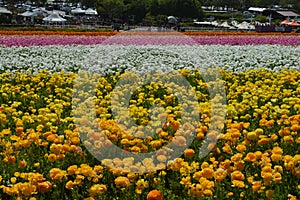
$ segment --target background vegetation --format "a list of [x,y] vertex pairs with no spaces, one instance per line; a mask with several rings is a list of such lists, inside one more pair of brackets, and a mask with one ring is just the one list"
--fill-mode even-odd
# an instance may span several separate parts
[[[163,19],[170,15],[176,16],[184,21],[191,21],[185,19],[202,19],[206,17],[202,9],[202,6],[210,7],[212,6],[216,9],[223,9],[243,11],[251,6],[258,7],[272,7],[273,5],[277,5],[300,12],[300,0],[68,0],[67,3],[80,3],[87,7],[92,7],[96,8],[101,16],[107,19],[112,19],[116,21],[125,21],[129,23],[143,22],[144,23],[151,23],[151,21],[155,21],[159,23]],[[42,5],[46,5],[46,0],[35,0],[36,3]],[[6,0],[10,3],[16,3],[16,0]],[[26,2],[23,0],[18,2]]]

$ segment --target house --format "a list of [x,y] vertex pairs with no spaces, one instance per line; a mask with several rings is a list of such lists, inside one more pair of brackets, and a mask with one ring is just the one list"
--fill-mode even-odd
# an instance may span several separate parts
[[272,19],[276,20],[276,19],[280,20],[289,19],[296,19],[300,18],[300,14],[297,13],[293,11],[289,10],[265,10],[261,13],[265,16],[271,16],[272,18]]
[[253,7],[251,7],[247,10],[252,13],[256,16],[257,15],[261,15],[263,11],[267,10],[267,8]]

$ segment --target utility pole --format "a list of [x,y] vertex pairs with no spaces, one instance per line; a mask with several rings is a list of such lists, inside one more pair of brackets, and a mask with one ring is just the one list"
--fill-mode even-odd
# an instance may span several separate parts
[[272,19],[272,14],[270,14],[267,18],[269,21],[270,24],[271,22],[273,18]]

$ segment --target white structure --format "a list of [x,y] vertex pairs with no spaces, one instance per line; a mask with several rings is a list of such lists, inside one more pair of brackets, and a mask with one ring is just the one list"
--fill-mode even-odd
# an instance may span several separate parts
[[249,11],[258,13],[262,13],[263,11],[267,9],[268,8],[251,7],[247,10]]
[[176,23],[178,22],[177,19],[173,16],[168,16],[167,20],[168,18],[168,23],[178,24]]
[[231,26],[230,26],[226,20],[224,23],[223,21],[223,23],[219,25],[219,27],[228,28],[235,28]]
[[245,21],[239,24],[238,22],[234,21],[233,21],[232,25],[238,29],[241,30],[254,30],[255,28],[255,26]]
[[33,17],[34,16],[34,12],[26,11],[23,13],[19,14],[20,16],[27,17]]
[[43,17],[43,21],[50,23],[50,22],[53,23],[57,23],[55,24],[61,23],[65,24],[63,23],[67,21],[67,20],[61,17],[56,13],[53,13],[48,16],[44,18]]
[[13,13],[5,8],[1,7],[0,7],[0,14],[11,14]]
[[88,15],[98,15],[98,12],[95,10],[91,8],[87,8],[89,9],[85,10],[85,14]]
[[73,10],[71,10],[72,15],[73,14],[85,14],[85,10],[84,10],[81,8],[77,8]]

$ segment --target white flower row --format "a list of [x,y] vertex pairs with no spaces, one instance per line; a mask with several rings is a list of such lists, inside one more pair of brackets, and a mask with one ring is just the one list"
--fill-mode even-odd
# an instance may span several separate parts
[[93,45],[91,46],[62,46],[22,47],[0,48],[0,72],[7,71],[13,72],[18,71],[31,70],[36,72],[40,70],[61,71],[77,71],[80,69],[103,74],[115,73],[117,71],[125,71],[132,70],[140,72],[157,71],[166,71],[174,69],[190,68],[191,69],[204,69],[214,67],[218,67],[225,68],[230,71],[238,72],[251,69],[264,68],[279,71],[284,68],[300,69],[300,46],[293,47],[289,46],[271,45],[241,46],[216,45],[200,46],[178,45],[166,45],[162,46],[156,45],[141,46],[103,45]]

